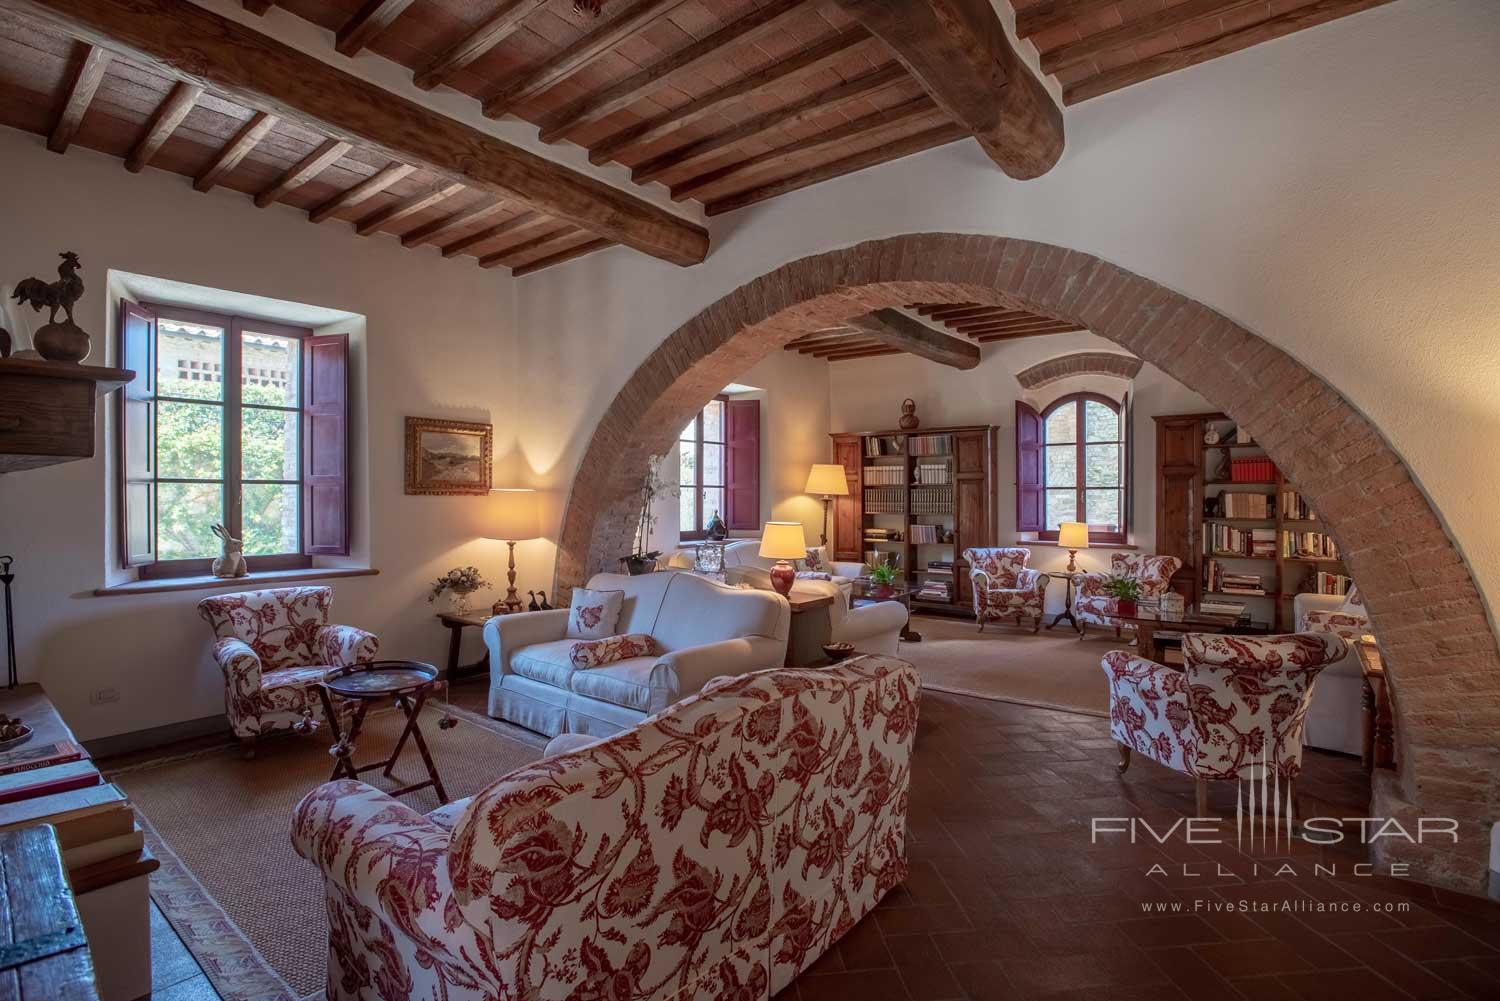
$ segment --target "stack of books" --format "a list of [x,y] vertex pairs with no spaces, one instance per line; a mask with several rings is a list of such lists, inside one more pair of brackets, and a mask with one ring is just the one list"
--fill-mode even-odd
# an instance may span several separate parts
[[952,591],[950,582],[939,580],[929,580],[924,582],[914,596],[918,600],[930,601],[951,602],[952,598]]
[[1231,481],[1236,483],[1251,482],[1266,482],[1275,481],[1277,470],[1269,458],[1261,457],[1234,458],[1231,463]]
[[1233,615],[1240,619],[1248,615],[1244,603],[1222,598],[1206,597],[1199,602],[1199,610],[1204,613],[1220,615]]
[[898,530],[873,527],[864,529],[863,535],[866,542],[878,542],[901,541],[902,533]]

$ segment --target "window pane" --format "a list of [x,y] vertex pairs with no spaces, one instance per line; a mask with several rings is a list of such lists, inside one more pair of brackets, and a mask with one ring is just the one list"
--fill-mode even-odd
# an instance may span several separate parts
[[681,442],[679,446],[679,485],[686,486],[696,485],[698,481],[696,471],[696,445],[691,442]]
[[203,399],[222,400],[222,389],[224,345],[224,332],[223,328],[187,323],[163,318],[158,321],[157,349],[159,389],[160,395]]
[[710,487],[702,489],[702,512],[703,524],[700,528],[705,528],[716,512],[723,520],[723,489]]
[[703,449],[703,458],[704,468],[703,485],[724,485],[723,457],[724,446],[717,444],[704,444]]
[[679,532],[694,532],[699,529],[696,521],[695,505],[696,487],[684,487],[680,489]]
[[159,476],[163,478],[220,479],[223,474],[223,408],[218,405],[159,401],[157,413],[157,449]]
[[222,554],[222,544],[210,529],[211,524],[223,522],[221,484],[201,484],[163,483],[158,485],[158,559],[166,560],[210,557]]
[[1120,486],[1120,444],[1090,444],[1085,447],[1085,486],[1116,487]]
[[1087,441],[1121,441],[1119,414],[1112,408],[1096,401],[1088,400],[1085,404],[1085,417]]
[[1046,490],[1046,509],[1045,529],[1056,531],[1064,521],[1077,521],[1077,490]]
[[245,408],[242,412],[242,478],[254,480],[279,479],[298,480],[300,468],[299,412]]
[[292,485],[260,484],[247,484],[242,489],[242,512],[244,552],[249,555],[269,555],[295,553],[300,550],[299,520],[299,487]]
[[1112,489],[1110,490],[1086,490],[1085,497],[1087,523],[1091,525],[1105,525],[1118,529],[1121,523],[1121,491]]
[[1069,403],[1058,408],[1046,419],[1046,443],[1074,443],[1077,439],[1077,409],[1075,404]]
[[1068,487],[1075,486],[1077,473],[1076,465],[1077,455],[1077,447],[1072,445],[1045,447],[1046,471],[1046,487]]
[[703,411],[703,437],[705,441],[724,442],[723,416],[724,405],[722,401],[715,400],[710,402]]
[[243,401],[247,403],[265,404],[293,407],[298,405],[300,342],[295,339],[247,331],[243,333],[241,341]]
[[697,441],[697,420],[693,419],[683,430],[680,435],[680,439],[684,441]]

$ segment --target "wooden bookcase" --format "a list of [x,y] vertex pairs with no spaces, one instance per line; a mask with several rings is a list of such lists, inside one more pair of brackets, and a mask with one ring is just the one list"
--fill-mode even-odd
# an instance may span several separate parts
[[[960,556],[966,548],[995,545],[995,467],[997,427],[984,425],[832,434],[834,461],[845,468],[850,495],[835,499],[831,544],[835,560],[867,563],[867,551],[895,555],[904,578],[916,589],[931,578],[949,583],[948,601],[913,600],[913,608],[933,612],[966,613],[971,604],[966,565]],[[913,542],[913,526],[934,526],[948,541]],[[866,543],[866,529],[884,529],[900,533],[900,540]],[[953,569],[929,570],[928,561],[951,561]]]
[[[1250,482],[1236,481],[1217,475],[1227,455],[1232,458],[1265,456],[1259,445],[1228,440],[1209,446],[1204,437],[1211,428],[1229,439],[1235,422],[1222,413],[1157,416],[1156,506],[1157,510],[1156,552],[1180,558],[1183,565],[1170,583],[1195,606],[1208,594],[1206,578],[1209,560],[1217,560],[1227,572],[1261,575],[1267,595],[1261,596],[1223,593],[1213,595],[1244,603],[1254,619],[1268,624],[1277,632],[1295,629],[1291,603],[1306,576],[1320,571],[1348,575],[1341,560],[1284,554],[1284,543],[1287,532],[1326,532],[1325,524],[1315,518],[1302,520],[1287,517],[1280,500],[1287,491],[1301,492],[1276,469],[1272,478]],[[1206,552],[1203,534],[1216,524],[1246,530],[1265,528],[1274,531],[1274,556],[1251,556]],[[1271,518],[1207,517],[1205,501],[1227,493],[1264,493],[1273,497]]]

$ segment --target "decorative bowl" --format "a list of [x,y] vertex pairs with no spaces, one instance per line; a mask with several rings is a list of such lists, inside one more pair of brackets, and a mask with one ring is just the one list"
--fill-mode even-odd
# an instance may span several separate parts
[[846,642],[832,643],[822,645],[822,650],[831,663],[838,663],[849,657],[854,651],[854,645]]

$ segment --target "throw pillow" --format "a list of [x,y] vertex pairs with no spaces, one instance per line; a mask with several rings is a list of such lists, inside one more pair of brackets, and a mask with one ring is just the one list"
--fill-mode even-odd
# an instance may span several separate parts
[[827,581],[831,580],[831,574],[826,572],[812,571],[795,571],[794,578],[800,580],[820,580]]
[[1351,584],[1340,611],[1352,614],[1365,614],[1363,599],[1357,584]]
[[600,639],[615,635],[624,599],[624,592],[620,590],[592,590],[584,588],[575,588],[572,593],[566,637],[573,639]]
[[805,570],[809,572],[819,572],[827,570],[823,563],[822,554],[820,548],[811,548],[806,550],[806,556],[803,561]]
[[652,637],[646,634],[627,634],[573,643],[569,653],[570,661],[575,668],[582,669],[595,668],[627,659],[652,655],[655,651],[655,643]]

